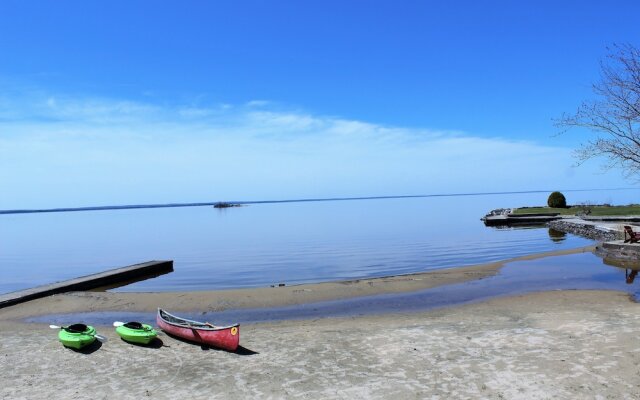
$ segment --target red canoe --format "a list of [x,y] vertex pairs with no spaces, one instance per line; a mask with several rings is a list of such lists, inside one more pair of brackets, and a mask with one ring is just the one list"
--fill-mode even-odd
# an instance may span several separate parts
[[230,351],[235,351],[239,344],[239,324],[229,326],[221,327],[214,326],[208,323],[189,320],[175,316],[159,308],[156,321],[158,326],[164,331],[172,335],[191,341]]

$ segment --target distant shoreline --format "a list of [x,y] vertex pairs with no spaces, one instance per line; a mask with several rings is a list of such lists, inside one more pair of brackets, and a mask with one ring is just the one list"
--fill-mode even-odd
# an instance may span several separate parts
[[[343,201],[370,200],[398,199],[421,198],[475,196],[517,194],[548,193],[550,190],[531,190],[527,191],[486,192],[470,193],[431,194],[409,195],[374,196],[354,197],[316,198],[289,199],[279,200],[234,201],[221,200],[206,202],[178,203],[154,204],[122,205],[48,208],[28,209],[12,209],[0,210],[0,215],[13,214],[43,213],[94,211],[164,208],[193,207],[198,207],[213,206],[220,203],[225,203],[242,205],[316,202]],[[636,188],[613,188],[611,189],[570,189],[562,191],[569,192],[604,191],[637,190]]]

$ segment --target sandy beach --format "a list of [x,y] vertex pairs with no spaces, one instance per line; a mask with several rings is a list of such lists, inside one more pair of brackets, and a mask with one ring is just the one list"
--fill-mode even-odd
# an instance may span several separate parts
[[640,75],[640,1],[240,1],[0,1],[0,298],[0,400],[280,400],[477,400],[640,399]]
[[[110,341],[83,353],[63,348],[47,325],[20,322],[21,318],[50,313],[101,310],[153,311],[160,301],[170,310],[194,310],[281,305],[385,292],[411,290],[495,275],[502,263],[446,270],[400,277],[235,291],[183,293],[179,294],[90,292],[59,295],[0,310],[0,355],[3,359],[0,390],[1,398],[159,398],[306,398],[368,399],[373,398],[479,398],[502,399],[599,398],[640,398],[640,385],[635,381],[640,371],[640,355],[635,334],[640,330],[640,311],[627,294],[609,291],[552,291],[492,300],[480,303],[426,312],[343,318],[329,318],[242,325],[240,351],[236,353],[206,349],[161,334],[162,347],[137,347],[121,341],[111,327],[97,327]],[[549,254],[526,257],[532,260]]]

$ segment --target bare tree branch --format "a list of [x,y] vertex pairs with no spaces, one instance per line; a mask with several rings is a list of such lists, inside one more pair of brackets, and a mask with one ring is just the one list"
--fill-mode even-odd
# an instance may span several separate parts
[[579,165],[590,158],[605,156],[608,168],[621,167],[625,176],[640,175],[640,50],[629,44],[610,47],[606,62],[601,62],[601,80],[592,86],[596,99],[582,103],[574,114],[564,114],[554,122],[556,126],[563,129],[562,133],[573,127],[587,128],[595,134],[595,138],[586,142],[574,153]]

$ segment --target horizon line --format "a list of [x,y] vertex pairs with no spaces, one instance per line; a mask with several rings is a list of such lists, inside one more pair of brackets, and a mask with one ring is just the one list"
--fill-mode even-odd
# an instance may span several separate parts
[[[165,208],[213,206],[222,203],[242,205],[314,202],[371,200],[396,199],[419,198],[444,197],[479,196],[492,195],[517,194],[526,194],[552,192],[556,190],[529,190],[524,191],[484,192],[458,193],[407,195],[373,196],[347,197],[321,198],[313,198],[274,200],[232,201],[223,201],[180,203],[123,205],[92,206],[80,207],[68,207],[37,209],[16,209],[0,210],[0,215],[13,214],[41,213],[95,211],[136,209]],[[637,190],[638,188],[608,188],[586,189],[565,189],[559,191],[568,192],[601,191]]]

